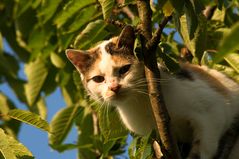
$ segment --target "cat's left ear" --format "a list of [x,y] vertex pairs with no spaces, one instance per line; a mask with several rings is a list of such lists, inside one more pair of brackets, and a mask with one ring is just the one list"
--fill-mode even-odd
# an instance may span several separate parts
[[117,47],[119,48],[124,47],[128,48],[132,50],[134,49],[135,36],[134,29],[132,26],[128,25],[126,25],[119,36],[117,41],[116,46]]

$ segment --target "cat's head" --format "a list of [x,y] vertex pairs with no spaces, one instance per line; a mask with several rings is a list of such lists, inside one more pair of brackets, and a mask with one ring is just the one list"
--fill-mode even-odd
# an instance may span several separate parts
[[84,85],[92,97],[97,100],[104,101],[108,102],[114,105],[125,100],[129,97],[133,90],[136,90],[135,85],[136,82],[144,78],[144,73],[143,64],[135,57],[133,49],[134,47],[134,34],[132,28],[127,28],[122,31],[121,36],[104,41],[95,47],[85,51],[79,50],[70,49],[66,50],[67,57],[77,69],[80,73]]

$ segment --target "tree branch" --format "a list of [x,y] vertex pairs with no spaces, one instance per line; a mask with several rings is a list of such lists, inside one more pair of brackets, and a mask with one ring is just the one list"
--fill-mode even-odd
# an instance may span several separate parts
[[126,24],[120,21],[111,19],[106,19],[106,21],[107,23],[115,25],[117,27],[118,27],[122,29],[126,26]]
[[152,49],[157,47],[157,46],[160,41],[162,32],[167,23],[172,19],[172,16],[168,16],[167,18],[166,16],[160,24],[158,29],[157,30],[154,34],[150,41],[147,42],[146,47],[149,49],[153,48]]
[[[142,50],[144,54],[145,58],[144,57],[145,67],[145,73],[148,84],[148,88],[151,104],[151,109],[155,120],[156,128],[157,131],[160,136],[161,141],[163,145],[162,149],[164,153],[165,158],[175,159],[179,159],[180,157],[177,145],[171,133],[170,129],[170,118],[167,110],[164,103],[163,96],[161,92],[161,88],[159,84],[156,82],[154,82],[150,79],[160,79],[160,74],[157,63],[156,56],[156,47],[154,48],[150,48],[146,47],[146,44],[152,39],[151,20],[151,15],[152,13],[150,8],[149,1],[145,0],[137,0],[137,6],[141,23],[140,25],[141,33]],[[160,37],[162,31],[160,31],[157,36]],[[160,41],[160,38],[155,39],[159,39],[155,41]],[[163,29],[162,27],[161,30]]]

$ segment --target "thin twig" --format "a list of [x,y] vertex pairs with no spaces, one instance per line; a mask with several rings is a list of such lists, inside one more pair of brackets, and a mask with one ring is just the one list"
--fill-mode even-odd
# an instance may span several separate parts
[[115,25],[117,27],[118,27],[122,29],[126,26],[126,24],[120,21],[111,19],[106,19],[106,21],[107,23]]
[[146,46],[149,50],[151,49],[155,49],[160,41],[162,32],[167,23],[172,19],[172,16],[167,16],[169,17],[165,17],[161,23],[159,24],[159,28],[157,30],[154,34],[150,41],[147,42]]

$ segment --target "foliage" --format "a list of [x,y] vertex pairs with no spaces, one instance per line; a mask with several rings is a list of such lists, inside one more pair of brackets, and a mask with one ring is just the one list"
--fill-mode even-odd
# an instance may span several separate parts
[[[93,103],[85,94],[81,84],[79,74],[75,72],[73,67],[67,60],[64,52],[67,48],[72,47],[80,49],[88,49],[100,41],[119,34],[120,28],[108,23],[104,20],[109,19],[118,20],[136,27],[139,23],[137,12],[136,0],[85,0],[22,0],[18,1],[12,0],[2,0],[0,6],[0,83],[7,83],[15,93],[19,101],[23,102],[27,107],[28,111],[12,110],[17,108],[13,102],[4,93],[0,91],[0,127],[0,156],[7,159],[20,158],[32,158],[32,154],[21,144],[15,139],[19,131],[20,123],[13,119],[20,120],[49,132],[49,142],[52,148],[61,152],[71,149],[78,148],[78,158],[106,158],[123,152],[127,133],[118,118],[118,114],[113,109],[107,110],[99,109],[97,103]],[[194,0],[160,0],[151,2],[153,31],[157,30],[164,16],[172,15],[173,19],[165,28],[158,51],[159,55],[170,70],[174,72],[177,67],[179,56],[189,61],[198,64],[206,64],[223,72],[239,82],[239,56],[238,52],[239,30],[239,3],[235,0],[226,1]],[[45,103],[45,97],[53,93],[59,87],[67,106],[56,114],[48,126],[45,120],[47,107]],[[150,136],[143,138],[135,137],[129,149],[130,158],[148,158],[153,155],[150,145]],[[73,125],[78,128],[78,140],[77,144],[63,143]],[[216,7],[211,18],[206,19],[202,12],[204,7]],[[3,39],[15,50],[13,54],[3,49]],[[23,63],[27,79],[22,79],[19,75],[19,69]],[[178,39],[178,34],[182,40]]]

